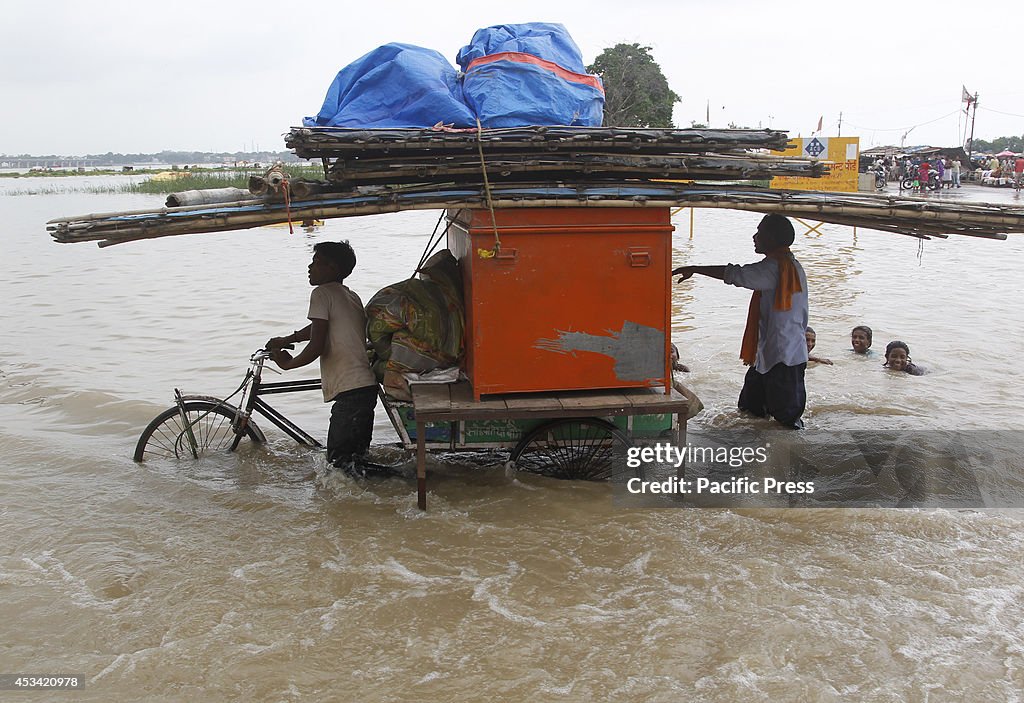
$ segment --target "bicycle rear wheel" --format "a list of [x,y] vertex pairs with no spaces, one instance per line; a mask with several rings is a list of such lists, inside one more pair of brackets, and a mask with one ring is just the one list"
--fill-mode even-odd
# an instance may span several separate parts
[[541,425],[527,433],[513,450],[511,460],[519,469],[552,477],[566,479],[605,480],[621,477],[625,474],[642,476],[642,469],[626,470],[625,451],[634,444],[627,434],[611,423],[599,418],[584,418],[580,419],[558,419]]
[[[237,412],[235,408],[214,398],[198,397],[184,397],[185,422],[177,405],[171,407],[156,417],[141,434],[135,449],[134,460],[140,462],[155,458],[200,458],[211,453],[233,451],[237,445],[236,436],[232,424]],[[255,443],[265,443],[265,435],[250,419],[242,436]],[[193,443],[189,436],[189,428],[195,445],[195,453],[193,453]]]

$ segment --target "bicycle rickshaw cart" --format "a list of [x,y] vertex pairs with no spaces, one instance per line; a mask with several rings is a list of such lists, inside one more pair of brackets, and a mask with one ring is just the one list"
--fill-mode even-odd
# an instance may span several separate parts
[[[416,384],[409,403],[398,403],[381,393],[382,402],[405,450],[417,452],[418,506],[426,507],[426,449],[510,449],[512,462],[540,473],[567,478],[606,478],[625,467],[612,459],[613,452],[642,440],[669,437],[676,443],[684,436],[689,400],[672,388],[669,347],[671,226],[668,208],[526,208],[506,211],[466,210],[448,213],[448,248],[460,263],[465,295],[466,341],[465,371],[469,380],[449,385]],[[234,450],[243,436],[258,442],[265,439],[251,417],[256,411],[302,444],[320,444],[261,399],[264,394],[320,389],[319,380],[262,384],[260,374],[266,354],[256,353],[237,407],[209,396],[178,396],[176,407],[162,413],[140,437],[135,459],[145,459],[148,442],[161,442],[165,455],[194,456],[196,445],[219,444]]]
[[[414,384],[411,402],[397,401],[380,391],[379,397],[403,448],[416,457],[418,507],[426,510],[426,450],[509,450],[510,461],[521,469],[559,478],[595,480],[609,478],[625,469],[622,453],[636,442],[667,438],[678,445],[685,441],[688,401],[675,390],[668,396],[647,388],[621,391],[583,391],[490,397],[477,401],[467,381],[448,384]],[[246,375],[236,392],[224,399],[203,395],[184,395],[175,389],[175,405],[160,413],[141,433],[133,458],[140,462],[150,458],[199,458],[211,452],[235,451],[243,440],[262,445],[267,437],[252,417],[258,413],[303,446],[322,447],[321,443],[262,398],[268,395],[320,390],[320,379],[262,383],[262,370],[269,353],[260,349],[252,355]],[[240,393],[238,405],[229,401]]]
[[[416,451],[418,507],[426,510],[426,452],[428,448],[467,449],[490,448],[509,448],[511,463],[521,469],[558,478],[597,480],[614,478],[628,472],[624,452],[638,441],[665,439],[678,446],[685,442],[688,400],[674,390],[668,395],[649,389],[631,389],[623,391],[580,391],[536,393],[525,396],[492,396],[476,401],[468,382],[453,384],[429,384],[413,385],[413,402],[397,405],[388,402],[388,411],[406,449]],[[636,469],[634,475],[643,476],[643,469]]]

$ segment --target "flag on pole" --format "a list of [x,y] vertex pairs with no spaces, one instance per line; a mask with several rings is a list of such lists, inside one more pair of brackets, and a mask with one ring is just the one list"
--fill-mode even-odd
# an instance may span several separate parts
[[819,118],[816,131],[820,133],[822,130],[823,125],[822,120],[823,122],[823,116],[819,116]]
[[966,102],[969,106],[973,99],[971,95],[967,90],[965,86],[962,86],[962,102]]

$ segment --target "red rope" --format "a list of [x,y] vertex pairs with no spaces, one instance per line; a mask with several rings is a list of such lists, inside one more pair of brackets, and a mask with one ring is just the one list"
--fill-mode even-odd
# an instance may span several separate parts
[[289,184],[286,178],[282,183],[282,187],[285,201],[287,218],[288,218],[289,233],[294,234],[293,226],[290,208],[290,199]]

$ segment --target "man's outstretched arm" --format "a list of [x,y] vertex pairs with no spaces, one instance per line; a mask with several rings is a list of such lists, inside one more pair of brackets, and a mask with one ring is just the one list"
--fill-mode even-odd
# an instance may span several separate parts
[[700,274],[720,280],[724,280],[726,266],[722,265],[715,265],[713,266],[685,266],[677,268],[672,271],[672,275],[679,275],[680,277],[677,282],[682,282],[690,278],[695,274]]

